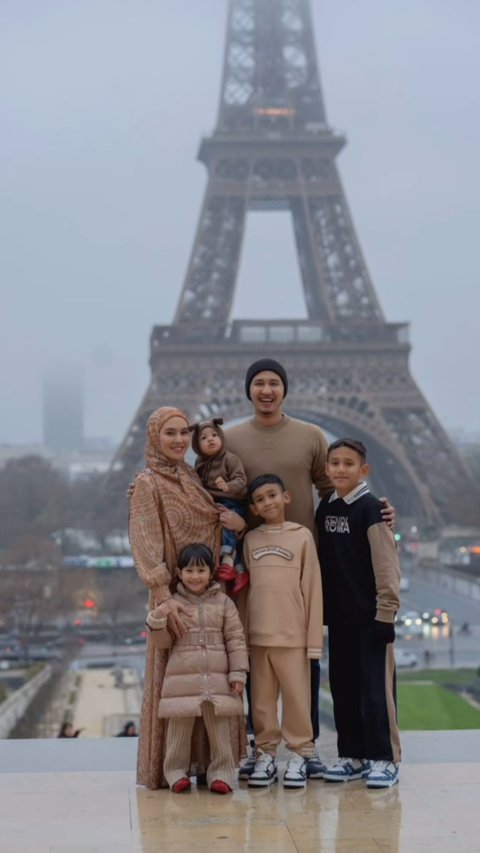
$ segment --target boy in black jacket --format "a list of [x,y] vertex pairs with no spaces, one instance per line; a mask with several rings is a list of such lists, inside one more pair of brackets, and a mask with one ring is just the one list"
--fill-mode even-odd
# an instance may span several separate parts
[[323,777],[332,782],[366,778],[367,787],[376,788],[392,787],[399,780],[400,742],[396,717],[394,643],[394,622],[399,603],[400,570],[393,534],[382,519],[382,503],[370,493],[364,479],[369,473],[365,445],[355,439],[343,438],[328,447],[326,471],[335,488],[334,492],[321,500],[316,515],[319,537],[319,557],[322,571],[325,617],[329,635],[329,675],[338,740],[339,758]]

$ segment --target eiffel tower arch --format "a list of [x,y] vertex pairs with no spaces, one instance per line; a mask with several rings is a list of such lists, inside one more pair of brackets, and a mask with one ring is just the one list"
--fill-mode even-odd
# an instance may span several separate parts
[[[313,35],[310,0],[229,0],[225,53],[217,125],[212,135],[202,140],[198,157],[208,170],[208,181],[189,263],[173,323],[153,328],[150,344],[151,382],[126,435],[116,454],[106,484],[110,497],[124,490],[133,473],[142,466],[146,422],[150,413],[159,405],[176,404],[191,417],[220,413],[226,421],[251,414],[243,389],[244,372],[253,359],[268,355],[284,362],[289,376],[288,413],[317,423],[338,435],[348,433],[364,437],[378,482],[401,514],[439,524],[448,521],[473,521],[478,515],[478,493],[461,459],[410,375],[408,324],[386,322],[361,251],[335,161],[346,140],[327,124]],[[247,213],[253,210],[287,210],[291,213],[308,317],[306,321],[230,319]]]

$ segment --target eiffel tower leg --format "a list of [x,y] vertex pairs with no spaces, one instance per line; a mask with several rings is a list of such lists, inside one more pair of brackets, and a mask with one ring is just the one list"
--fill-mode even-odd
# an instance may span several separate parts
[[192,253],[183,289],[174,322],[176,324],[192,322],[207,324],[212,335],[217,324],[219,334],[223,334],[223,327],[228,322],[232,305],[245,224],[246,201],[244,195],[227,195],[216,192],[214,180],[210,179],[199,223]]
[[[208,339],[212,341],[224,340],[237,276],[245,222],[246,200],[244,195],[229,196],[217,192],[214,179],[209,181],[190,261],[175,321],[185,333],[184,343]],[[164,338],[161,326],[152,333],[150,364],[152,371],[151,382],[128,432],[113,461],[105,487],[111,493],[125,491],[132,474],[143,466],[146,423],[152,411],[163,404],[182,407],[189,416],[200,407],[205,386],[211,366],[202,358],[198,365],[199,375],[195,377],[191,362],[185,365],[185,374],[172,372],[170,363],[164,376],[161,352],[162,344],[168,343],[168,331],[173,327],[163,327]],[[223,179],[226,167],[235,173],[236,163],[222,163]],[[195,320],[195,329],[188,326]]]
[[476,524],[479,520],[480,495],[478,487],[471,479],[464,463],[413,380],[408,368],[408,347],[381,347],[352,345],[350,353],[337,349],[325,347],[323,353],[307,357],[298,353],[289,369],[290,387],[288,402],[289,409],[299,417],[316,422],[337,436],[351,434],[362,439],[368,448],[374,480],[395,505],[400,516],[441,524],[453,521],[462,524]]

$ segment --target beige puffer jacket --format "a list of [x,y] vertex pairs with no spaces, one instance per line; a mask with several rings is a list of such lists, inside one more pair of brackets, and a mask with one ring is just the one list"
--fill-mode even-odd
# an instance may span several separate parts
[[200,596],[189,594],[181,583],[173,597],[191,608],[193,615],[187,633],[181,638],[172,638],[166,627],[166,621],[158,607],[147,615],[147,624],[153,631],[153,642],[158,647],[172,649],[167,665],[159,706],[159,718],[201,716],[201,704],[205,701],[212,701],[217,716],[236,716],[244,713],[242,698],[231,691],[230,684],[234,682],[245,683],[248,666],[245,638],[235,604],[221,590],[219,584],[214,583]]

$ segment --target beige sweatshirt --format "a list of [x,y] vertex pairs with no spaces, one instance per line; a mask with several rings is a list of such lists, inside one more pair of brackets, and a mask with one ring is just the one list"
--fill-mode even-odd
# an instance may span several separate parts
[[315,538],[314,507],[312,484],[321,496],[332,493],[333,487],[325,472],[327,440],[319,427],[290,417],[284,414],[280,423],[274,426],[263,426],[252,419],[226,430],[225,435],[227,448],[239,456],[245,469],[249,483],[257,476],[268,473],[278,474],[284,482],[286,487],[292,494],[292,503],[286,507],[287,520],[294,521],[307,527]]
[[249,645],[278,647],[306,648],[308,657],[318,659],[321,655],[323,643],[323,609],[321,576],[315,544],[312,535],[304,526],[291,522],[285,522],[280,526],[263,525],[247,533],[244,542],[244,561],[250,572],[250,584],[246,608],[245,631]]

